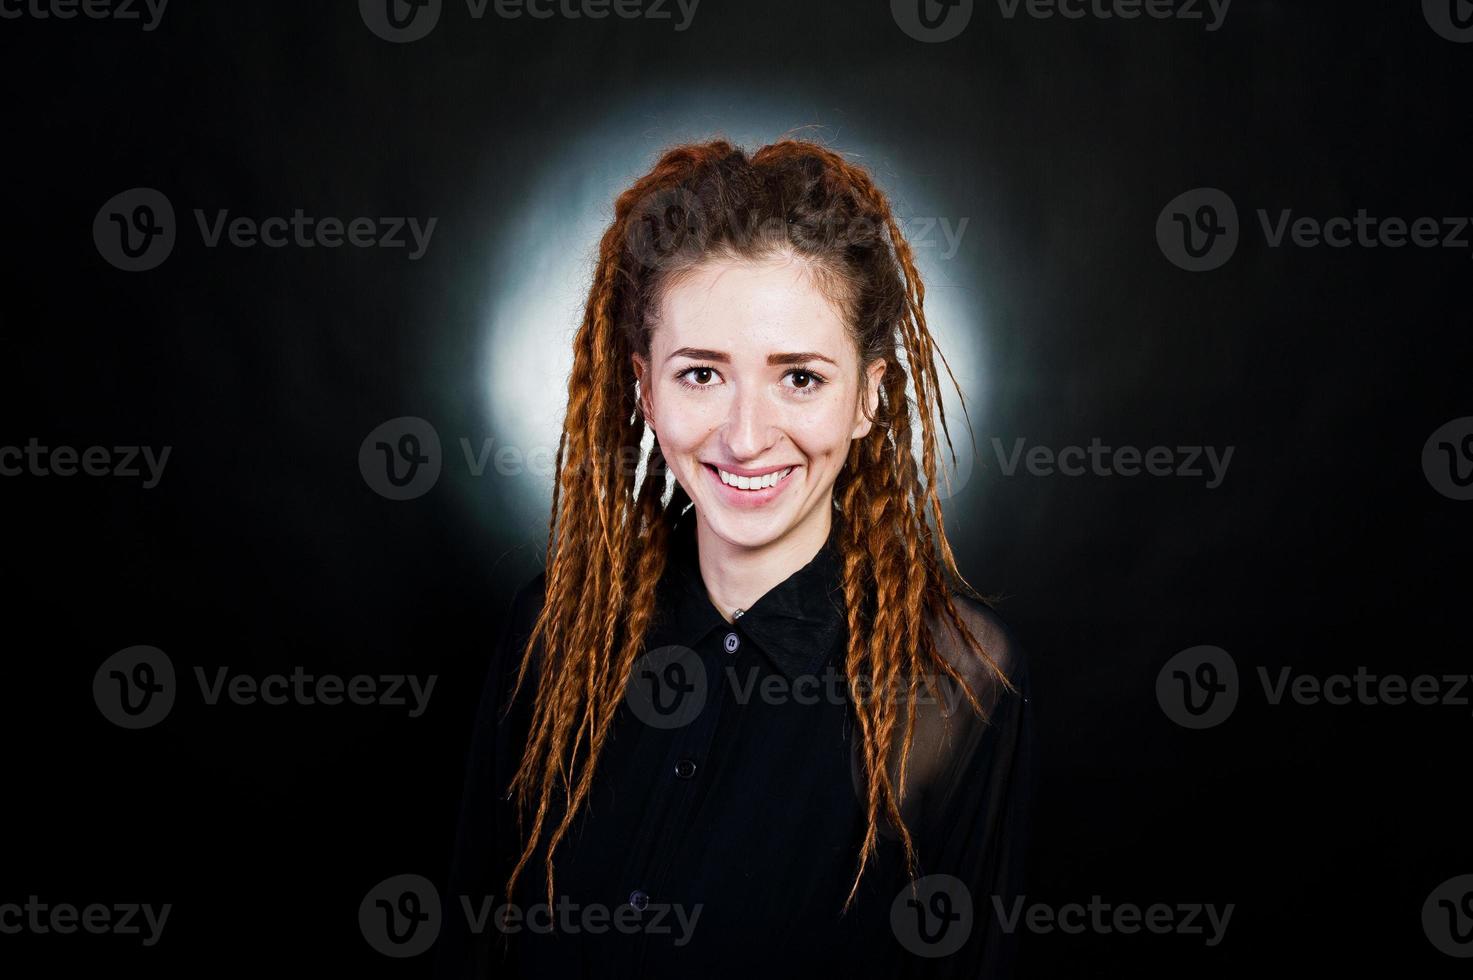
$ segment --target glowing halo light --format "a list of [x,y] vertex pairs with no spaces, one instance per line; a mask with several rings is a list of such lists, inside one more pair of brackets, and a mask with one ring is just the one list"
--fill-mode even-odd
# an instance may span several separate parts
[[[612,218],[614,198],[651,167],[664,147],[721,136],[749,151],[786,136],[819,140],[868,168],[887,194],[904,231],[912,236],[915,218],[946,216],[954,231],[964,215],[927,195],[924,180],[907,181],[901,141],[893,149],[836,134],[839,127],[808,127],[813,115],[794,106],[754,106],[752,97],[706,94],[675,96],[661,92],[600,115],[603,123],[571,129],[565,147],[538,169],[539,181],[521,196],[522,208],[487,231],[497,236],[482,357],[486,416],[495,447],[519,450],[515,458],[534,462],[514,477],[498,477],[494,492],[481,481],[469,481],[475,498],[470,504],[509,535],[544,544],[553,488],[551,470],[566,406],[573,338],[580,325],[601,237]],[[925,282],[927,323],[964,393],[979,450],[985,443],[982,421],[986,413],[982,310],[968,245],[985,232],[966,226],[956,255],[940,258],[946,242],[938,230],[929,233],[930,247],[915,247],[917,265]],[[937,432],[938,489],[943,499],[964,491],[973,478],[973,446],[956,393],[938,357],[937,369],[958,464],[953,470],[944,438]],[[653,437],[646,432],[644,449],[648,451]],[[919,457],[919,429],[913,430]]]

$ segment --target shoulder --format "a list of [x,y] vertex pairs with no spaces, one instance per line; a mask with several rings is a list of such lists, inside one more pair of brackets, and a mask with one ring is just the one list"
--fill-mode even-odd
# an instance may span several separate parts
[[500,640],[493,649],[494,674],[515,674],[520,664],[528,641],[545,602],[547,576],[545,570],[537,573],[512,590],[510,600],[503,599]]
[[513,627],[525,625],[528,632],[545,602],[547,574],[545,569],[539,571],[514,591],[509,608],[510,621]]
[[938,653],[962,675],[979,695],[989,694],[988,701],[1001,696],[1008,690],[1002,676],[1020,693],[1026,695],[1028,680],[1028,659],[1021,645],[1002,617],[989,602],[964,593],[954,587],[949,592],[957,617],[981,650],[982,657],[968,642],[950,616],[943,610],[940,615],[931,617],[931,627]]

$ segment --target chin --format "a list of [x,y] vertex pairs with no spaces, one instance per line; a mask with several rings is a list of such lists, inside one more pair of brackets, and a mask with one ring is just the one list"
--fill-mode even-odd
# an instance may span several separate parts
[[792,526],[791,522],[776,515],[761,516],[728,512],[718,504],[707,504],[703,506],[697,503],[698,515],[717,536],[735,546],[746,548],[760,548],[780,539]]

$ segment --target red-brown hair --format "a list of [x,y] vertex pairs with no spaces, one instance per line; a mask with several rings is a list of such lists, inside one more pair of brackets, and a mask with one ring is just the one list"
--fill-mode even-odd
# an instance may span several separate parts
[[[951,585],[976,595],[958,571],[945,532],[937,489],[936,417],[950,449],[935,360],[946,365],[926,326],[923,282],[886,197],[865,170],[818,143],[785,139],[748,154],[723,140],[674,147],[617,199],[613,222],[604,233],[581,327],[576,334],[566,414],[557,456],[544,603],[522,655],[516,690],[540,655],[529,739],[512,784],[520,818],[533,817],[523,850],[506,886],[507,900],[549,823],[554,822],[544,858],[549,904],[553,897],[553,855],[589,792],[602,748],[651,621],[672,525],[690,499],[677,482],[672,489],[657,440],[647,457],[643,482],[636,488],[636,466],[644,433],[630,355],[647,356],[663,289],[697,264],[716,256],[755,259],[783,253],[808,261],[843,312],[862,367],[881,357],[887,362],[871,432],[854,441],[834,488],[848,626],[845,663],[864,767],[867,825],[845,911],[876,845],[881,812],[903,840],[909,873],[915,878],[914,845],[898,810],[914,728],[914,713],[907,712],[898,776],[887,767],[902,712],[896,697],[916,699],[938,674],[953,678],[979,716],[983,710],[972,687],[938,651],[926,622],[949,621],[1004,686],[1012,686],[957,613]],[[913,423],[920,433],[920,472],[913,445]],[[907,383],[913,382],[914,424]]]

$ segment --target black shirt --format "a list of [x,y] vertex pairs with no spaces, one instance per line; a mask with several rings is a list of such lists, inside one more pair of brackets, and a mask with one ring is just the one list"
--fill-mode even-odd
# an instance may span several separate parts
[[852,907],[841,917],[866,827],[857,729],[842,672],[848,632],[835,531],[813,559],[728,624],[709,600],[697,564],[693,510],[686,511],[675,528],[651,629],[598,767],[591,793],[557,851],[554,905],[548,908],[542,844],[520,874],[513,910],[503,909],[502,890],[520,851],[514,802],[503,798],[526,743],[535,678],[530,672],[504,721],[499,718],[544,595],[545,573],[517,592],[505,634],[493,656],[472,744],[437,961],[445,976],[668,977],[851,970],[851,975],[992,977],[1010,975],[1013,937],[1004,929],[1020,896],[1026,810],[1032,778],[1031,710],[1026,662],[991,609],[958,593],[953,598],[976,638],[1019,688],[1014,694],[997,682],[952,630],[933,626],[939,649],[968,678],[988,714],[984,723],[944,674],[942,699],[920,702],[902,812],[917,851],[919,881],[912,893],[899,838],[881,815],[878,857],[871,856]]

